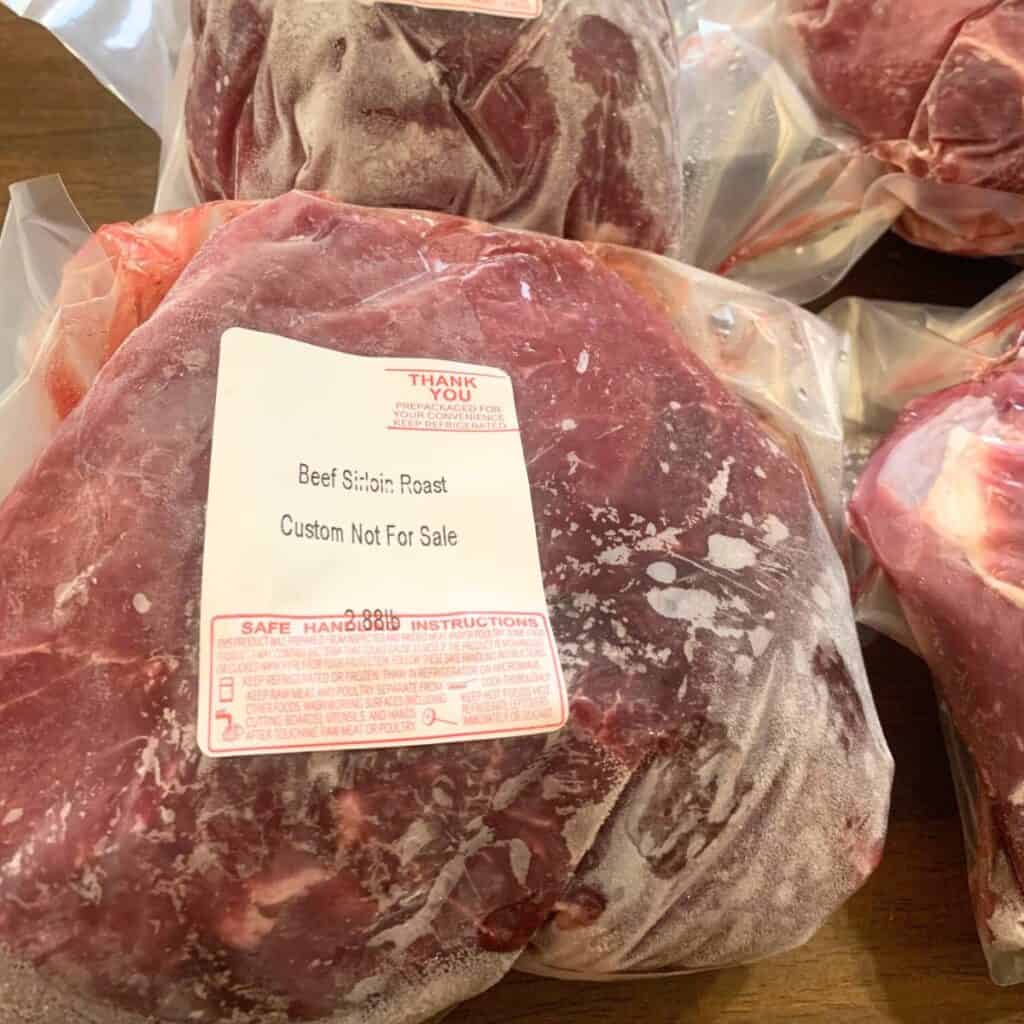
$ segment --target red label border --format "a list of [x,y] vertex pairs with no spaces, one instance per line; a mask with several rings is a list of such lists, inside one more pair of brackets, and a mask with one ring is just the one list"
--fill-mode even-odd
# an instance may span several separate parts
[[[336,615],[280,615],[272,613],[216,615],[210,621],[210,657],[208,695],[207,749],[214,755],[242,756],[318,750],[364,750],[387,749],[396,745],[423,746],[438,742],[479,739],[497,736],[513,738],[557,731],[564,727],[569,719],[565,684],[559,687],[560,717],[556,722],[539,725],[524,731],[510,733],[503,729],[441,734],[428,737],[394,737],[380,738],[377,745],[370,746],[363,742],[332,742],[260,747],[218,749],[213,742],[214,707],[215,635],[217,622],[242,619],[270,619],[292,621],[308,621],[340,617]],[[459,612],[403,614],[395,613],[398,619],[442,619],[472,616],[517,616],[541,620],[557,677],[562,680],[561,667],[548,617],[542,613],[505,611]]]

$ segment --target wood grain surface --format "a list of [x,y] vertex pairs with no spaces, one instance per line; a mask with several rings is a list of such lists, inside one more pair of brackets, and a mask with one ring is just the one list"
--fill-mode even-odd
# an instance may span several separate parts
[[[571,984],[515,975],[448,1017],[445,1024],[675,1024],[722,1021],[731,1024],[779,1024],[796,1021],[980,1024],[1024,1021],[1024,989],[998,989],[989,982],[972,919],[965,878],[963,849],[952,789],[928,676],[918,660],[885,641],[876,641],[866,651],[869,671],[885,730],[896,759],[897,774],[889,839],[883,865],[865,888],[804,948],[759,965],[712,974],[656,981]],[[42,29],[0,10],[0,218],[5,210],[7,183],[59,171],[85,218],[92,224],[143,217],[152,201],[158,153],[157,140]],[[840,293],[951,304],[971,304],[1010,276],[1014,268],[1000,261],[966,261],[917,251],[892,237],[882,241],[844,284]],[[0,1006],[0,1024],[9,1023]]]

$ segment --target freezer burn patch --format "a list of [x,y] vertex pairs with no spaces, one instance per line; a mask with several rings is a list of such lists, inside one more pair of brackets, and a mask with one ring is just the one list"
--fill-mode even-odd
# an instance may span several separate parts
[[533,734],[561,729],[567,718],[566,694],[543,591],[529,488],[510,377],[500,370],[419,359],[380,359],[346,355],[272,335],[232,328],[222,338],[204,547],[200,653],[199,738],[208,756],[243,756],[302,750],[387,747]]

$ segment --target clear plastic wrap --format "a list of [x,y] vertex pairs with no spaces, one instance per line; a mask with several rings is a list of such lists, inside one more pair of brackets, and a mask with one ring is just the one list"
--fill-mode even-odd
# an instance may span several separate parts
[[[1024,133],[1021,103],[1024,90],[1024,8],[1015,0],[874,0],[677,0],[683,28],[701,20],[721,24],[777,57],[818,112],[818,135],[831,151],[816,174],[814,160],[781,185],[775,207],[788,212],[770,231],[755,223],[753,238],[733,256],[741,260],[778,246],[823,236],[833,245],[857,233],[866,211],[895,213],[895,227],[910,240],[936,249],[970,255],[1014,255],[1024,248]],[[833,189],[845,178],[839,203]],[[808,176],[816,179],[806,203]]]
[[1020,696],[1015,682],[1020,655],[1020,563],[1022,467],[1020,409],[1024,407],[1024,365],[1018,357],[1024,330],[1024,279],[1018,277],[970,313],[847,300],[827,315],[852,338],[847,419],[860,438],[861,459],[850,471],[858,480],[850,506],[851,526],[866,548],[857,617],[919,651],[931,668],[944,707],[948,708],[947,735],[967,841],[971,886],[979,929],[994,981],[1004,985],[1024,982],[1023,821],[1020,816],[1024,779]]
[[887,190],[875,187],[882,173],[877,160],[855,153],[849,135],[823,122],[776,45],[771,6],[762,1],[689,3],[674,0],[680,47],[680,105],[684,160],[684,260],[794,301],[807,302],[829,291],[899,216],[900,202]]
[[72,204],[59,178],[51,177],[16,184],[10,188],[10,201],[0,238],[0,273],[9,285],[0,327],[0,435],[4,438],[0,460],[0,495],[5,494],[19,474],[29,465],[51,435],[60,418],[48,395],[41,363],[29,372],[33,360],[28,351],[49,321],[48,315],[60,287],[64,268],[89,239],[89,230]]
[[[117,0],[85,0],[69,12],[56,0],[36,0],[24,13],[51,26],[150,124],[157,109],[163,146],[156,210],[180,209],[210,198],[262,198],[295,187],[326,189],[353,202],[439,209],[548,233],[631,244],[662,252],[796,302],[807,302],[829,291],[871,244],[896,221],[918,238],[937,233],[974,233],[973,252],[1015,251],[998,213],[1019,198],[987,189],[938,185],[894,170],[816,100],[779,3],[750,0],[545,1],[541,18],[533,21],[343,0],[331,5],[277,0],[133,0],[129,10]],[[152,73],[154,48],[160,68],[177,65],[175,76]]]
[[0,239],[0,271],[10,283],[0,335],[0,434],[7,439],[0,456],[0,496],[4,495],[40,452],[62,420],[80,400],[104,362],[131,331],[149,316],[210,232],[246,207],[240,203],[215,203],[178,215],[156,216],[135,224],[110,224],[91,234],[56,175],[12,185],[11,201]]
[[674,252],[678,246],[680,159],[674,84],[676,42],[666,0],[547,0],[536,20],[347,1],[314,5],[301,0],[192,0],[191,57],[182,111],[188,159],[199,200],[270,198],[293,188],[323,190],[355,203],[436,210],[575,239],[619,242],[659,252]]
[[[202,246],[165,244],[178,271],[124,278],[124,286],[164,292],[126,337],[109,300],[110,337],[90,332],[83,342],[103,365],[0,509],[0,562],[11,611],[0,631],[4,748],[0,771],[0,938],[15,963],[29,957],[42,971],[16,974],[28,1007],[43,977],[110,1005],[167,1019],[418,1021],[490,985],[511,967],[578,977],[702,970],[769,955],[801,942],[870,874],[882,851],[892,767],[866,684],[840,559],[821,509],[837,510],[840,448],[836,337],[812,315],[656,256],[603,245],[585,246],[423,213],[369,210],[298,192],[233,212]],[[359,353],[427,355],[506,367],[515,383],[549,605],[572,701],[569,726],[550,737],[380,751],[206,761],[195,748],[195,621],[218,338],[237,324]],[[191,223],[180,213],[144,221],[142,235],[163,237]],[[121,1020],[70,996],[82,1020]],[[119,229],[107,257],[116,278],[120,241],[137,237]],[[700,358],[721,373],[746,402],[722,386]],[[77,294],[73,262],[61,294]]]
[[188,13],[187,0],[108,0],[67,3],[63,0],[2,0],[13,12],[45,26],[94,73],[103,84],[126,103],[143,121],[155,130],[159,130],[165,119],[166,105],[179,61],[180,48],[186,36]]

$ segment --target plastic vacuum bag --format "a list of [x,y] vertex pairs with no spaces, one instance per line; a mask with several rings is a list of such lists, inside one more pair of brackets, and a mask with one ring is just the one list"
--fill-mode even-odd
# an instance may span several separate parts
[[1024,334],[1024,278],[1017,278],[970,312],[846,301],[827,314],[852,337],[847,418],[861,439],[863,460],[852,471],[859,478],[850,507],[852,529],[867,547],[857,614],[862,620],[919,651],[930,665],[946,715],[947,736],[967,840],[971,884],[979,930],[994,980],[1003,985],[1024,982],[1024,817],[1024,736],[1017,674],[1021,631],[1020,546],[1024,468],[1020,412],[1024,405],[1024,368],[1019,353]]
[[[366,204],[423,207],[561,235],[620,242],[658,251],[801,303],[826,293],[890,225],[924,206],[924,182],[892,170],[815,102],[790,45],[783,45],[778,8],[761,0],[651,0],[630,4],[601,0],[545,0],[537,21],[350,0],[315,5],[294,0],[85,0],[72,8],[53,0],[15,8],[49,26],[161,134],[163,146],[156,210],[188,207],[209,198],[264,198],[296,186],[324,190]],[[975,198],[993,210],[999,204],[983,189]]]
[[191,59],[183,105],[184,136],[198,200],[274,197],[294,187],[324,190],[358,204],[437,210],[571,238],[619,242],[659,252],[674,252],[679,240],[679,149],[674,82],[675,45],[672,20],[664,0],[546,0],[538,17],[525,19],[361,2],[310,4],[302,0],[194,0],[191,6]]
[[379,206],[398,205],[450,212],[567,237],[609,240],[669,253],[679,249],[681,207],[673,23],[665,0],[546,0],[538,18],[517,18],[351,0],[330,4],[290,0],[144,0],[127,5],[117,0],[91,0],[73,7],[51,0],[9,5],[48,26],[148,123],[162,131],[165,147],[156,209],[183,208],[204,200],[270,198],[294,187],[327,190],[350,201]]
[[0,324],[0,435],[5,439],[0,456],[0,495],[5,494],[19,474],[32,462],[61,419],[47,392],[44,367],[41,363],[30,370],[34,361],[29,348],[38,345],[41,334],[49,328],[50,314],[66,265],[87,242],[90,232],[73,206],[59,178],[53,177],[12,185],[7,215],[0,236],[0,272],[10,288]]
[[[735,254],[737,260],[805,238],[855,235],[865,210],[895,211],[897,229],[914,243],[969,255],[1017,254],[1024,248],[1024,119],[1020,113],[1024,84],[1020,56],[1024,42],[1024,8],[1015,0],[874,0],[678,0],[685,23],[701,19],[720,24],[779,58],[819,114],[818,134],[831,150],[821,162],[811,162],[780,187],[776,207],[792,206],[769,230],[756,223],[748,248]],[[835,188],[845,180],[840,203],[833,201]]]
[[240,203],[216,203],[178,214],[151,217],[136,224],[110,224],[91,234],[57,176],[14,184],[10,190],[11,201],[0,239],[0,271],[9,285],[0,336],[0,435],[7,439],[0,456],[0,495],[4,495],[40,452],[61,421],[80,400],[104,362],[136,326],[150,316],[185,265],[210,233],[246,207]]
[[825,121],[809,99],[787,55],[777,46],[772,5],[760,1],[673,0],[680,43],[680,102],[684,160],[684,260],[797,302],[807,302],[829,291],[900,215],[900,202],[887,190],[875,188],[881,169],[878,161],[857,152],[848,133]]
[[[354,207],[294,192],[276,200],[164,215],[105,234],[110,291],[73,259],[59,295],[91,295],[110,329],[46,333],[50,343],[27,348],[33,368],[68,350],[88,353],[82,393],[0,507],[0,565],[9,607],[0,635],[7,668],[0,689],[5,747],[0,759],[0,935],[13,1008],[43,1021],[138,1019],[322,1019],[413,1024],[492,984],[513,966],[577,978],[703,970],[766,956],[801,942],[870,874],[882,851],[892,767],[866,685],[842,565],[826,522],[837,523],[840,455],[836,336],[816,318],[782,302],[652,255],[603,245],[586,246],[429,214]],[[238,324],[349,352],[467,360],[507,368],[514,381],[548,601],[570,697],[570,724],[551,736],[377,751],[206,760],[195,747],[197,612],[217,350],[222,331]],[[139,293],[135,328],[126,333],[117,294]],[[54,983],[65,1002],[40,1011]],[[194,225],[222,224],[200,245]]]
[[2,0],[13,12],[45,26],[96,75],[103,84],[126,103],[149,127],[160,130],[187,27],[187,0],[109,0],[68,3],[63,0]]

